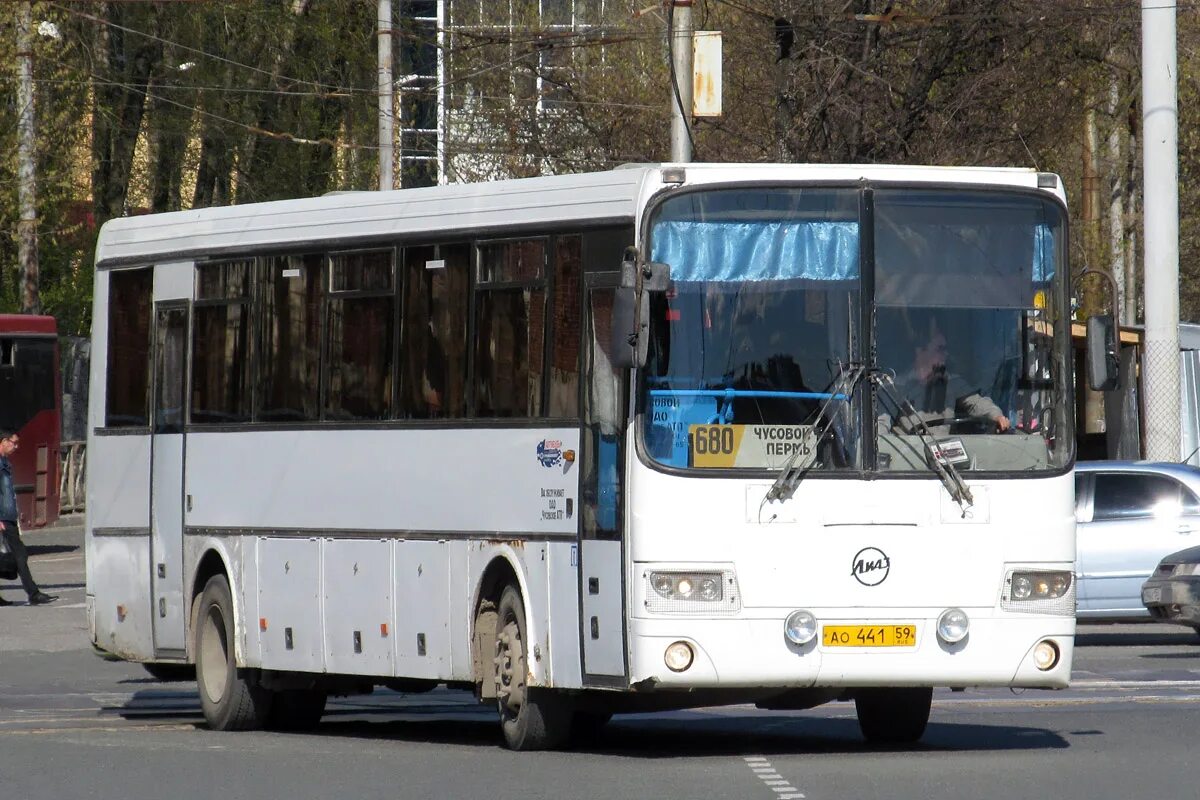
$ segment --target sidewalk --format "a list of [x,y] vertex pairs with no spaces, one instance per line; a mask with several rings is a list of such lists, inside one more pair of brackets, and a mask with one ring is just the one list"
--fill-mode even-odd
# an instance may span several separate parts
[[59,596],[59,601],[47,606],[29,607],[19,581],[0,580],[0,596],[17,604],[9,607],[0,608],[0,664],[4,663],[2,653],[20,651],[59,652],[71,650],[91,650],[85,610],[83,531],[83,515],[69,515],[50,527],[23,531],[22,536],[30,555],[30,567],[35,579],[44,591]]

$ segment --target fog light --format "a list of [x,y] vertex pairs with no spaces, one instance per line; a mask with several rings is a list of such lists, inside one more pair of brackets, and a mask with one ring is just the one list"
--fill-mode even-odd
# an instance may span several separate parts
[[969,631],[969,619],[965,612],[957,608],[951,608],[944,611],[939,617],[937,624],[937,635],[943,642],[951,644],[960,642],[966,637]]
[[798,610],[791,613],[785,621],[785,634],[788,640],[799,645],[807,644],[815,638],[817,630],[817,623],[814,615],[805,610]]
[[1048,671],[1056,666],[1059,660],[1059,651],[1057,645],[1051,641],[1042,641],[1035,646],[1033,653],[1033,657],[1036,667],[1042,671]]
[[668,646],[665,652],[664,659],[666,666],[671,670],[675,672],[681,672],[687,670],[692,664],[694,657],[694,653],[692,647],[687,642],[681,641],[677,641]]

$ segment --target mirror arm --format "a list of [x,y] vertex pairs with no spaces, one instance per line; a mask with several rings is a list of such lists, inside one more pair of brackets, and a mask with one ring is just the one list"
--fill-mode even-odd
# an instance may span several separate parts
[[1100,276],[1106,280],[1111,290],[1112,310],[1118,343],[1120,342],[1120,301],[1118,287],[1114,277],[1109,270],[1089,267],[1085,267],[1079,274],[1076,282],[1082,281],[1083,278],[1093,275]]

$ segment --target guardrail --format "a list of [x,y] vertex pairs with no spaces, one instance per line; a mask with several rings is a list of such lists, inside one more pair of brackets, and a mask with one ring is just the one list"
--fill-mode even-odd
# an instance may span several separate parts
[[60,514],[84,512],[85,508],[86,442],[80,441],[62,441],[60,447],[60,484],[59,488],[60,504]]

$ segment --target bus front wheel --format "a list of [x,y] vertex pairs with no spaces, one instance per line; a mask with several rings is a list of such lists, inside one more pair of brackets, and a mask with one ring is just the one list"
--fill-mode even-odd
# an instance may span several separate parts
[[932,688],[919,687],[915,688],[875,688],[858,690],[855,695],[856,710],[861,732],[868,742],[884,744],[899,744],[916,742],[924,733],[929,719],[932,695]]
[[209,579],[201,595],[195,633],[196,675],[203,713],[210,728],[217,730],[248,730],[262,728],[269,713],[272,693],[248,678],[236,668],[234,653],[234,617],[232,597],[227,579],[221,574]]
[[552,749],[562,744],[571,733],[572,714],[568,699],[553,690],[527,686],[528,665],[526,653],[527,646],[525,609],[519,592],[514,586],[507,586],[502,593],[498,609],[497,634],[493,672],[502,731],[508,748],[519,751]]

